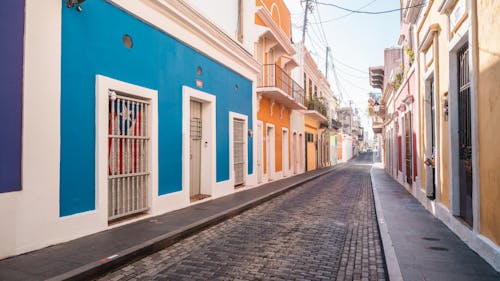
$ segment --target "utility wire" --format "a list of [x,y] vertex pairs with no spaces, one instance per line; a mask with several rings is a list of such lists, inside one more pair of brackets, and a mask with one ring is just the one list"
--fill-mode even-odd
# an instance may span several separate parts
[[[349,12],[341,16],[327,20],[323,21],[315,22],[309,22],[312,24],[319,24],[331,22],[339,20],[349,16],[355,13],[351,12]],[[368,3],[363,6],[358,8],[358,10],[364,9],[372,4],[378,0],[372,0],[372,1]]]
[[337,68],[338,71],[343,74],[353,78],[356,79],[369,79],[369,76],[361,76],[355,75],[345,71],[345,70],[340,69],[342,68]]
[[[329,44],[328,43],[328,40],[322,24],[320,24],[320,30],[323,37],[324,41],[328,47]],[[320,12],[318,8],[318,7],[316,7],[316,11],[319,23],[320,21],[321,23],[321,17]],[[317,0],[314,0],[316,4],[316,6],[318,6],[318,4]]]
[[366,75],[368,74],[368,72],[364,70],[362,70],[358,68],[351,66],[348,64],[339,60],[340,59],[332,58],[340,64],[346,67],[356,71],[362,73]]
[[380,11],[369,11],[355,10],[347,8],[334,4],[330,3],[316,2],[316,4],[321,5],[334,7],[338,9],[339,9],[353,13],[362,14],[368,14],[375,15],[389,13],[398,11],[405,10],[417,7],[420,7],[424,6],[428,4],[427,2],[404,8],[400,8],[388,10]]

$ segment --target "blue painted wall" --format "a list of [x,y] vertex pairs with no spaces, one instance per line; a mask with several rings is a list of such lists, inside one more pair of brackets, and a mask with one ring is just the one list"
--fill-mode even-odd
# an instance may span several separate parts
[[[61,109],[61,163],[60,186],[60,215],[64,216],[95,209],[95,75],[99,74],[130,83],[158,90],[159,116],[159,195],[180,191],[182,187],[182,85],[196,88],[196,78],[203,81],[203,91],[216,95],[217,182],[229,179],[229,111],[249,115],[249,127],[252,128],[252,86],[250,81],[184,44],[102,0],[95,0],[82,3],[83,11],[78,13],[75,9],[63,8],[62,21],[62,86]],[[133,40],[133,49],[126,49],[121,41],[124,34],[129,34]],[[252,139],[248,139],[249,167],[248,172],[252,174]],[[200,65],[204,73],[199,77],[195,71]],[[235,92],[235,83],[240,88]]]
[[0,71],[0,119],[2,123],[2,128],[0,134],[0,193],[21,190],[22,117],[23,50],[24,30],[24,0],[19,0],[15,1],[0,1],[0,36],[1,40],[0,47],[0,60],[1,64]]

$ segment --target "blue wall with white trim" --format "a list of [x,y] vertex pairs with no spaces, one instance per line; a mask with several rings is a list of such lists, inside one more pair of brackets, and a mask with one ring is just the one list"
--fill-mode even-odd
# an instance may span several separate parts
[[[182,187],[182,85],[196,88],[196,79],[203,80],[203,91],[216,95],[216,122],[217,182],[229,180],[229,111],[248,115],[249,128],[252,128],[252,83],[240,75],[183,43],[114,6],[102,0],[84,1],[82,12],[63,7],[62,16],[62,61],[61,134],[60,207],[60,215],[65,216],[95,209],[96,196],[95,177],[95,75],[99,74],[133,84],[158,90],[159,195],[180,191]],[[248,173],[252,174],[252,139],[248,138]],[[122,37],[125,33],[133,38],[133,48],[127,49],[122,42]],[[196,71],[198,65],[204,70],[200,77]],[[234,85],[238,85],[237,92]]]

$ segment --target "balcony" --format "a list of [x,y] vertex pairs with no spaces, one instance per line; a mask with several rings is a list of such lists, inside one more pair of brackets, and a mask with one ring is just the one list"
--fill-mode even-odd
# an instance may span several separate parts
[[372,125],[373,132],[376,134],[381,134],[383,131],[383,123],[381,122],[373,122]]
[[378,66],[376,67],[370,67],[369,70],[369,76],[370,84],[372,87],[381,89],[383,88],[384,72],[384,67],[382,66]]
[[369,116],[373,117],[376,116],[384,116],[386,112],[385,105],[381,104],[382,105],[376,104],[374,105],[370,105],[368,106],[368,110]]
[[258,77],[257,86],[257,93],[278,103],[288,108],[295,110],[303,110],[307,108],[304,105],[304,89],[288,75],[285,71],[275,64],[267,64],[263,66],[263,70]]
[[306,104],[307,110],[303,111],[304,115],[308,116],[310,118],[320,122],[325,122],[328,120],[327,116],[328,108],[325,102],[320,99],[316,97],[312,97],[314,98],[307,100]]
[[331,129],[335,129],[337,130],[341,128],[342,126],[341,122],[336,119],[333,119],[333,117],[330,121],[330,127]]

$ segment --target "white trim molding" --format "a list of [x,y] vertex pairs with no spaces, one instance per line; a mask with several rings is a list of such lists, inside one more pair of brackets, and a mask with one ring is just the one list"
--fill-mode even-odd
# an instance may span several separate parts
[[148,165],[150,168],[150,173],[148,181],[148,204],[150,208],[149,213],[154,213],[152,205],[158,195],[158,113],[157,90],[150,89],[100,75],[96,75],[96,89],[95,134],[95,161],[96,207],[95,211],[101,221],[108,223],[108,169],[109,165],[108,152],[109,92],[115,91],[146,99],[150,102],[149,122],[150,142],[148,148],[150,156]]
[[201,181],[200,191],[204,194],[212,195],[215,192],[216,180],[216,96],[184,85],[182,88],[182,191],[184,195],[184,200],[189,205],[190,169],[190,101],[194,100],[202,103],[202,137],[200,183]]
[[243,130],[244,134],[244,164],[245,162],[244,169],[244,181],[243,186],[247,185],[248,171],[248,134],[247,136],[248,128],[248,116],[246,115],[230,111],[229,114],[229,125],[228,123],[229,129],[229,169],[230,181],[233,188],[234,188],[235,177],[234,168],[234,147],[233,143],[234,123],[234,119],[239,119],[244,121],[244,126]]

